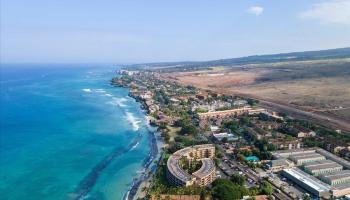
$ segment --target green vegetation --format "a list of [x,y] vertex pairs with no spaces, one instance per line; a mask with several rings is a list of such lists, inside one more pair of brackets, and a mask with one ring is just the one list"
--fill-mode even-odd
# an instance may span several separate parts
[[223,199],[232,200],[236,199],[240,199],[244,196],[248,195],[251,196],[255,196],[259,194],[272,195],[273,191],[272,185],[265,181],[264,180],[261,184],[259,188],[255,187],[249,189],[249,190],[245,188],[244,183],[245,185],[245,177],[237,174],[234,174],[231,178],[230,180],[226,179],[216,179],[212,184],[213,187],[211,191],[213,199],[221,200]]
[[231,181],[227,179],[217,179],[211,184],[213,185],[212,192],[213,199],[222,200],[224,200],[241,199],[244,195],[248,195],[249,193],[247,189],[244,186],[236,184]]
[[273,189],[271,185],[271,184],[266,181],[263,181],[261,185],[261,194],[270,195],[272,195],[273,191]]
[[199,170],[202,165],[202,162],[199,160],[194,159],[192,160],[188,160],[186,157],[182,157],[180,160],[180,164],[182,168],[190,174],[191,174],[196,171]]
[[249,105],[253,106],[259,103],[259,101],[254,99],[248,99],[247,101]]
[[230,121],[224,122],[223,127],[228,129],[235,133],[238,133],[239,126],[238,122],[231,120]]
[[230,179],[234,184],[240,185],[244,185],[246,181],[246,178],[245,177],[238,174],[233,174]]
[[198,131],[196,127],[192,124],[188,123],[189,124],[184,124],[181,126],[181,130],[180,130],[179,134],[184,135],[194,135],[198,134]]

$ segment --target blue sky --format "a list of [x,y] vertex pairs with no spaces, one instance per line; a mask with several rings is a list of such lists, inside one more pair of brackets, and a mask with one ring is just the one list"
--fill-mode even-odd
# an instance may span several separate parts
[[334,48],[350,46],[350,0],[262,0],[258,1],[252,0],[174,0],[170,1],[160,0],[101,0],[97,1],[81,0],[62,0],[58,1],[38,0],[1,0],[1,62],[80,63],[78,62],[126,63],[191,60],[205,60],[245,56],[249,55]]

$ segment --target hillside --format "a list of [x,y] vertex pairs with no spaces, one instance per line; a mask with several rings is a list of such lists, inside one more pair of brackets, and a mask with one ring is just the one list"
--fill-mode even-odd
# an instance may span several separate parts
[[168,62],[152,63],[148,63],[129,65],[123,67],[142,68],[152,69],[169,68],[181,68],[177,70],[188,69],[198,69],[211,67],[215,66],[219,66],[230,67],[249,64],[274,63],[278,62],[293,61],[298,61],[315,60],[326,59],[345,58],[350,57],[350,47],[345,48],[341,48],[325,50],[313,51],[297,52],[276,54],[266,55],[255,55],[244,57],[224,59],[207,61],[193,62],[189,61],[179,62]]

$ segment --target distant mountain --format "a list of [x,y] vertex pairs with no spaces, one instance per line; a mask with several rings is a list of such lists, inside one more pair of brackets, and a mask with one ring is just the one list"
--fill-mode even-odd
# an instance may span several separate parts
[[147,68],[167,68],[171,67],[171,68],[175,67],[198,68],[217,66],[234,66],[248,64],[267,63],[287,61],[296,61],[311,60],[326,59],[343,58],[350,57],[350,47],[345,48],[341,48],[325,50],[313,51],[297,52],[276,54],[266,55],[255,55],[244,57],[225,59],[206,61],[193,62],[189,61],[179,62],[149,63],[129,65],[126,67]]

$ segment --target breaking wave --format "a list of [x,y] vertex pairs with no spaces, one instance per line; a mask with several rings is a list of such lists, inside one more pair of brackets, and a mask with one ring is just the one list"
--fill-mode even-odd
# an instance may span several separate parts
[[133,150],[138,146],[139,142],[138,142],[133,146],[132,147],[130,150],[131,152]]
[[112,100],[113,101],[107,102],[113,105],[122,107],[126,107],[126,105],[124,103],[128,101],[126,98],[119,98],[113,97]]
[[107,92],[103,89],[96,89],[94,90],[98,93],[105,93]]
[[92,90],[88,88],[84,89],[82,89],[82,91],[90,93],[92,92]]
[[141,121],[134,117],[132,113],[128,112],[126,112],[126,118],[128,122],[132,125],[134,131],[135,131],[139,130],[140,126],[139,124]]

